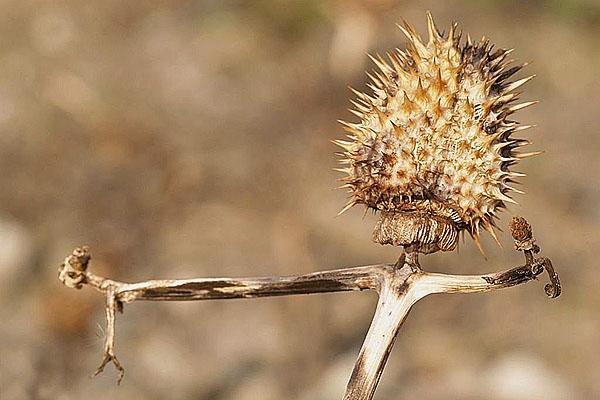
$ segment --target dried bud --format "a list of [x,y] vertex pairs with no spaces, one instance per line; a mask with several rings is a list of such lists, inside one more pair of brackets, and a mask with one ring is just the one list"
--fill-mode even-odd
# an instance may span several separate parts
[[87,245],[80,248],[76,248],[70,256],[66,257],[59,269],[59,280],[68,287],[80,289],[85,279],[85,272],[91,257]]
[[512,220],[510,226],[512,236],[515,241],[523,242],[532,239],[533,237],[531,225],[527,222],[525,218],[516,216]]
[[539,248],[536,244],[533,235],[531,226],[524,217],[515,216],[511,221],[510,227],[512,236],[515,242],[515,249],[519,251],[532,251],[535,253],[539,252]]

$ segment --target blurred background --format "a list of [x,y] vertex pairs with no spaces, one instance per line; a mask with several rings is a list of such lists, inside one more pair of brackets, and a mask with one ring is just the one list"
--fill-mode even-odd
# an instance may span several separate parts
[[[425,35],[425,10],[431,10],[441,28],[455,20],[476,39],[486,34],[498,47],[514,47],[517,60],[533,62],[520,76],[536,72],[538,77],[527,85],[523,99],[543,102],[518,114],[519,121],[539,125],[525,135],[547,154],[521,163],[527,194],[502,217],[504,227],[513,213],[528,217],[545,254],[551,257],[563,281],[564,294],[555,301],[545,297],[542,281],[490,294],[430,297],[416,305],[401,331],[375,398],[380,399],[600,399],[600,284],[597,252],[600,247],[600,142],[598,128],[600,124],[600,3],[594,0],[482,1],[283,1],[44,1],[2,0],[0,8],[0,398],[8,399],[340,399],[374,310],[376,295],[366,292],[236,301],[133,303],[117,321],[117,353],[126,369],[125,381],[117,388],[113,367],[94,379],[88,378],[101,359],[104,320],[102,296],[88,288],[78,291],[62,287],[56,276],[59,263],[79,244],[91,245],[94,273],[121,280],[305,273],[337,267],[395,261],[400,250],[371,243],[370,235],[376,218],[359,208],[335,218],[347,195],[336,188],[336,147],[329,141],[343,135],[338,119],[351,120],[348,85],[364,90],[365,70],[371,68],[365,53],[405,46],[405,39],[394,24],[404,17]],[[485,237],[486,261],[469,239],[457,253],[430,255],[421,260],[427,270],[457,273],[484,273],[519,264],[521,260],[504,232],[502,250]]]

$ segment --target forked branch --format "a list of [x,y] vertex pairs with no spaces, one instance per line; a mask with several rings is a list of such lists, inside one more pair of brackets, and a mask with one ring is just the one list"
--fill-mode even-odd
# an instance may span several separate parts
[[97,276],[87,270],[90,258],[89,250],[85,247],[75,249],[65,260],[59,270],[59,278],[66,286],[79,289],[85,284],[105,294],[107,325],[103,360],[95,374],[101,373],[107,363],[112,362],[119,372],[118,383],[122,379],[124,371],[114,352],[115,332],[115,315],[117,310],[122,312],[124,304],[139,300],[169,301],[174,300],[204,300],[263,297],[360,290],[375,290],[379,295],[377,309],[353,370],[344,398],[345,400],[372,399],[397,334],[412,305],[425,296],[437,293],[465,293],[484,292],[514,286],[534,279],[546,269],[551,281],[546,287],[547,296],[554,298],[561,294],[560,282],[549,259],[534,257],[540,251],[531,233],[531,226],[522,218],[514,218],[511,226],[516,249],[525,254],[525,264],[508,270],[486,275],[450,275],[424,272],[420,269],[415,252],[403,255],[396,264],[381,264],[325,271],[308,274],[279,277],[243,278],[206,278],[175,280],[153,280],[136,283],[125,283]]

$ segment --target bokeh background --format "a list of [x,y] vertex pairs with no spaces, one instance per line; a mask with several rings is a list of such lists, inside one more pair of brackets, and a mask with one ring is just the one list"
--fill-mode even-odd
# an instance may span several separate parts
[[[376,399],[600,399],[600,284],[597,253],[600,246],[600,138],[600,2],[592,0],[484,1],[272,1],[60,1],[2,0],[0,4],[0,393],[1,399],[340,399],[377,301],[374,293],[348,293],[272,299],[176,303],[133,303],[117,321],[117,352],[127,371],[124,382],[117,388],[112,367],[95,379],[88,378],[101,359],[104,317],[102,296],[89,289],[65,289],[56,278],[58,264],[77,244],[91,245],[95,273],[121,280],[305,273],[327,268],[395,261],[399,250],[372,244],[370,237],[375,218],[358,208],[335,218],[346,197],[337,187],[333,139],[343,134],[336,120],[350,118],[348,85],[364,90],[365,70],[371,68],[365,53],[405,46],[405,40],[394,24],[403,17],[425,34],[425,10],[431,10],[442,28],[454,20],[475,38],[485,35],[500,47],[516,47],[516,59],[533,62],[525,71],[539,76],[526,86],[524,99],[542,99],[541,105],[519,112],[520,121],[539,125],[525,135],[547,154],[521,163],[527,194],[503,216],[505,225],[513,212],[529,218],[546,255],[551,256],[563,280],[564,293],[558,300],[547,299],[539,282],[492,294],[430,297],[416,305],[401,331],[377,394]],[[505,232],[503,250],[484,238],[487,261],[469,240],[455,253],[423,257],[425,269],[456,273],[484,273],[521,262]]]

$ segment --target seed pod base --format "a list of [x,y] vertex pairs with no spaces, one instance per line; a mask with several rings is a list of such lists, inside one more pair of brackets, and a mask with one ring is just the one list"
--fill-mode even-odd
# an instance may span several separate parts
[[423,253],[433,253],[439,251],[451,251],[456,247],[458,239],[458,232],[452,220],[433,214],[413,212],[382,212],[373,232],[373,240],[381,245],[388,244],[396,246],[404,246],[407,250],[416,251]]

